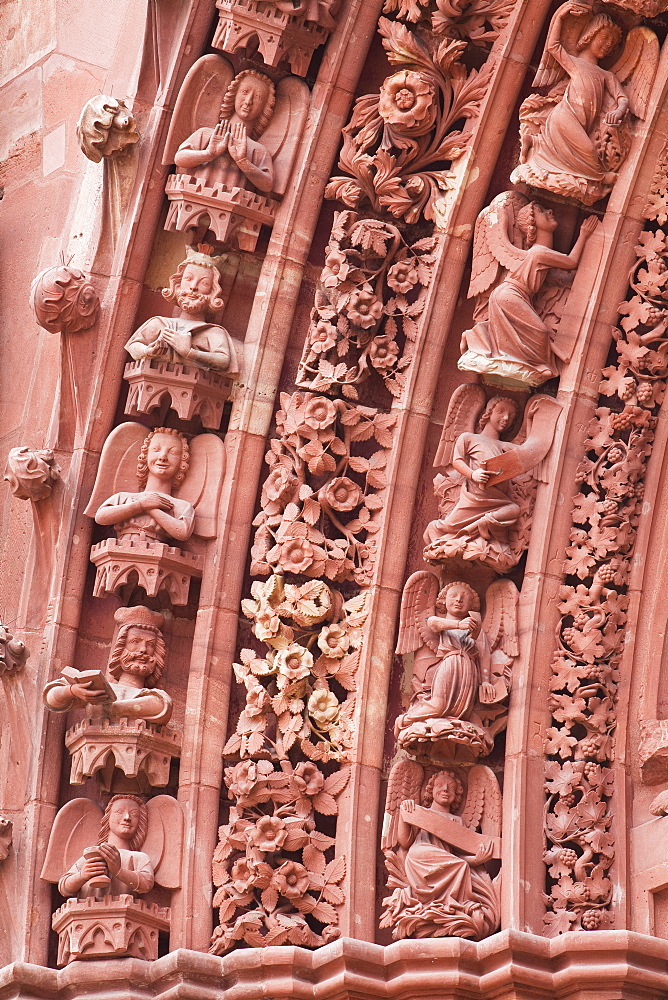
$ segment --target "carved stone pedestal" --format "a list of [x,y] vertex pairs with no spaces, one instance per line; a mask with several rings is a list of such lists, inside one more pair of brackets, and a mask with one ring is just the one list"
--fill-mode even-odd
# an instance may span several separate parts
[[[437,718],[413,723],[404,729],[397,728],[397,743],[400,748],[420,760],[424,759],[433,762],[461,762],[472,761],[489,754],[494,746],[493,738],[480,727],[469,721],[458,719],[441,719]],[[397,727],[400,727],[402,716],[397,721]]]
[[182,420],[189,421],[198,414],[205,428],[217,430],[220,426],[224,403],[230,392],[230,382],[222,375],[208,369],[197,368],[153,358],[145,358],[127,363],[123,376],[130,386],[125,408],[125,414],[150,413],[154,408],[158,407],[165,396],[169,396],[171,406]]
[[186,174],[176,174],[168,177],[165,191],[170,204],[165,226],[166,230],[180,232],[198,228],[202,216],[208,215],[210,228],[221,243],[229,243],[233,237],[240,249],[251,252],[255,249],[262,225],[273,226],[277,209],[277,203],[259,194],[235,187],[229,191],[217,185],[211,188],[204,186],[202,182]]
[[128,583],[132,572],[138,575],[138,585],[145,589],[147,596],[156,596],[159,591],[166,590],[173,605],[187,605],[190,581],[192,577],[198,578],[202,576],[203,562],[202,557],[159,542],[126,537],[106,539],[92,546],[90,559],[97,568],[94,590],[94,597],[103,597],[117,592]]
[[52,926],[59,936],[57,964],[62,966],[79,959],[128,956],[154,961],[158,956],[158,932],[169,930],[170,909],[138,900],[127,893],[119,896],[84,900],[70,899],[53,914]]
[[294,74],[303,77],[307,72],[314,50],[326,41],[330,31],[313,22],[304,22],[303,16],[282,12],[271,2],[264,0],[216,0],[219,11],[219,23],[212,43],[214,47],[233,54],[243,48],[255,37],[262,57],[267,66],[277,67],[282,59],[287,59]]
[[171,759],[180,757],[180,740],[177,732],[166,726],[154,725],[142,720],[121,719],[118,723],[104,719],[85,719],[67,731],[65,738],[66,745],[72,757],[70,783],[74,785],[84,784],[85,780],[97,774],[105,791],[111,791],[111,779],[115,768],[119,768],[128,778],[144,778],[149,787],[163,787],[168,784]]

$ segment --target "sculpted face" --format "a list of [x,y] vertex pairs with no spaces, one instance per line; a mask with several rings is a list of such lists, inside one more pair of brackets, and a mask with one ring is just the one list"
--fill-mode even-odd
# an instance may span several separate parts
[[516,410],[514,404],[509,399],[508,401],[502,400],[495,405],[492,410],[489,417],[489,423],[500,435],[510,426],[515,418]]
[[465,587],[458,585],[453,585],[447,592],[445,596],[445,605],[447,613],[457,617],[463,617],[471,610],[472,599],[470,594]]
[[433,787],[433,799],[438,805],[451,807],[456,799],[457,791],[457,785],[454,776],[446,772],[440,772],[436,778]]
[[176,300],[179,307],[186,312],[197,313],[201,312],[208,307],[213,287],[213,274],[211,268],[195,264],[188,264],[185,268],[180,280],[180,284],[176,292]]
[[234,107],[235,113],[241,121],[250,123],[259,117],[267,101],[269,93],[268,86],[262,81],[252,77],[246,77],[241,82],[235,94]]
[[119,799],[112,804],[109,814],[109,831],[120,839],[129,841],[136,834],[140,820],[140,809],[139,804],[130,799]]
[[157,478],[169,482],[173,481],[179,471],[182,457],[182,443],[179,437],[168,434],[155,434],[149,444],[147,455],[147,463],[149,472]]
[[128,630],[125,640],[125,645],[121,657],[121,668],[123,672],[136,674],[142,677],[146,677],[152,674],[155,668],[156,634],[139,627],[132,627]]
[[550,232],[554,232],[558,226],[558,222],[552,210],[536,204],[534,208],[534,216],[537,229]]
[[597,59],[605,58],[611,52],[614,47],[615,43],[612,32],[605,28],[601,28],[596,34],[590,43],[588,48]]

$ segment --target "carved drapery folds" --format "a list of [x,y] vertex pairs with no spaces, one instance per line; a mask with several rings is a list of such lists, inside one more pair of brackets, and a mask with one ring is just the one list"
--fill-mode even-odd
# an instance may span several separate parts
[[374,374],[393,396],[401,396],[406,380],[406,371],[411,364],[420,317],[424,309],[427,289],[431,280],[437,238],[430,237],[407,244],[398,229],[389,223],[361,218],[354,212],[342,212],[337,215],[331,234],[297,378],[298,386],[321,392],[341,392],[352,400],[359,397],[358,385]]
[[219,22],[212,43],[214,47],[233,54],[255,44],[267,66],[276,67],[284,60],[288,62],[293,73],[299,76],[306,75],[314,51],[327,40],[329,34],[336,24],[334,17],[339,0],[217,0]]
[[369,580],[375,560],[375,538],[383,505],[382,495],[387,483],[385,469],[396,417],[392,414],[310,393],[281,394],[281,408],[276,415],[276,436],[271,440],[266,459],[271,471],[263,485],[261,499],[262,509],[254,521],[257,526],[252,553],[251,573],[259,575],[280,571],[337,581],[353,580],[362,586]]
[[616,854],[610,830],[612,785],[610,765],[614,752],[615,702],[628,607],[626,587],[643,499],[643,478],[652,449],[658,413],[668,378],[666,351],[668,320],[668,240],[662,229],[647,229],[641,235],[637,248],[638,262],[631,279],[632,296],[620,306],[620,328],[613,332],[617,353],[613,364],[604,370],[600,388],[600,404],[595,412],[577,476],[581,490],[575,499],[571,537],[565,564],[566,581],[561,589],[559,643],[550,683],[552,723],[547,740],[546,788],[548,799],[545,828],[550,892],[546,922],[550,935],[577,929],[596,929],[611,925],[612,883],[607,875]]
[[355,702],[355,674],[359,660],[366,613],[364,593],[345,602],[338,592],[317,579],[298,586],[285,583],[281,575],[272,575],[267,581],[252,584],[252,597],[241,604],[245,615],[253,621],[253,633],[270,648],[262,658],[252,649],[241,650],[241,662],[234,665],[236,677],[246,688],[246,703],[235,730],[223,752],[239,761],[224,770],[231,805],[228,823],[221,828],[212,866],[220,924],[213,933],[211,951],[220,955],[239,941],[255,947],[282,944],[317,946],[338,936],[336,907],[345,901],[340,885],[346,872],[345,857],[333,857],[334,838],[321,830],[323,820],[338,813],[337,798],[348,782],[350,757],[353,741],[352,719]]

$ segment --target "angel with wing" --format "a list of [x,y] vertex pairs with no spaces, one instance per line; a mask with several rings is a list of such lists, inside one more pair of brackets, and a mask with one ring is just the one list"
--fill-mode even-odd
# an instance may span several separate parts
[[452,559],[481,562],[504,574],[516,564],[527,544],[536,480],[545,476],[541,466],[550,449],[561,405],[551,397],[540,395],[532,397],[525,408],[523,425],[512,441],[502,440],[520,416],[518,403],[509,397],[495,396],[488,401],[482,385],[468,383],[455,390],[451,399],[434,465],[446,468],[446,475],[437,475],[434,481],[441,517],[429,523],[424,534],[424,559],[429,562],[445,562]]
[[489,862],[500,857],[500,839],[502,802],[498,783],[491,769],[483,765],[472,766],[465,777],[452,769],[426,769],[414,760],[402,759],[394,764],[389,779],[382,844],[389,876],[388,885],[392,892],[385,900],[380,927],[391,927],[393,939],[454,936],[479,940],[495,932],[500,923],[500,904],[498,878],[492,879],[486,868]]
[[479,373],[487,384],[523,389],[539,385],[559,374],[556,356],[566,361],[570,353],[567,344],[560,345],[558,334],[555,338],[540,314],[536,299],[552,269],[567,271],[577,268],[586,242],[598,226],[597,218],[590,216],[582,223],[577,241],[569,255],[553,250],[553,236],[558,224],[552,211],[514,192],[503,192],[480,215],[475,228],[472,273],[469,296],[478,296],[480,304],[476,309],[474,327],[462,335],[458,369]]
[[452,581],[440,590],[436,576],[428,571],[418,571],[409,578],[403,591],[397,654],[414,653],[411,706],[396,721],[395,732],[401,747],[415,754],[427,745],[452,759],[463,750],[464,756],[479,756],[491,752],[494,736],[505,723],[506,709],[503,705],[509,692],[512,665],[518,653],[517,626],[517,589],[511,580],[497,580],[488,587],[485,597],[485,618],[481,620],[479,595],[464,581]]
[[590,205],[607,195],[614,185],[619,167],[627,155],[629,140],[625,120],[629,112],[641,119],[645,118],[651,88],[657,71],[659,52],[658,38],[650,29],[640,26],[629,31],[621,55],[608,69],[601,65],[619,45],[623,31],[608,14],[595,13],[587,0],[570,0],[559,8],[552,19],[542,60],[533,83],[534,87],[550,88],[546,96],[532,95],[525,100],[520,110],[522,147],[519,165],[510,176],[513,183],[523,182]]

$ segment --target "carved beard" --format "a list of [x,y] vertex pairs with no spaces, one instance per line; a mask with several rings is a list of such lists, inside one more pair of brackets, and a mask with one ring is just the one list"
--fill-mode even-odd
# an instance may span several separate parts
[[144,654],[124,649],[121,653],[119,657],[121,672],[138,676],[145,678],[151,675],[155,668],[155,657],[149,654]]
[[179,307],[186,312],[195,313],[200,313],[206,310],[209,304],[209,295],[194,292],[182,291],[179,289],[176,293],[176,300]]

